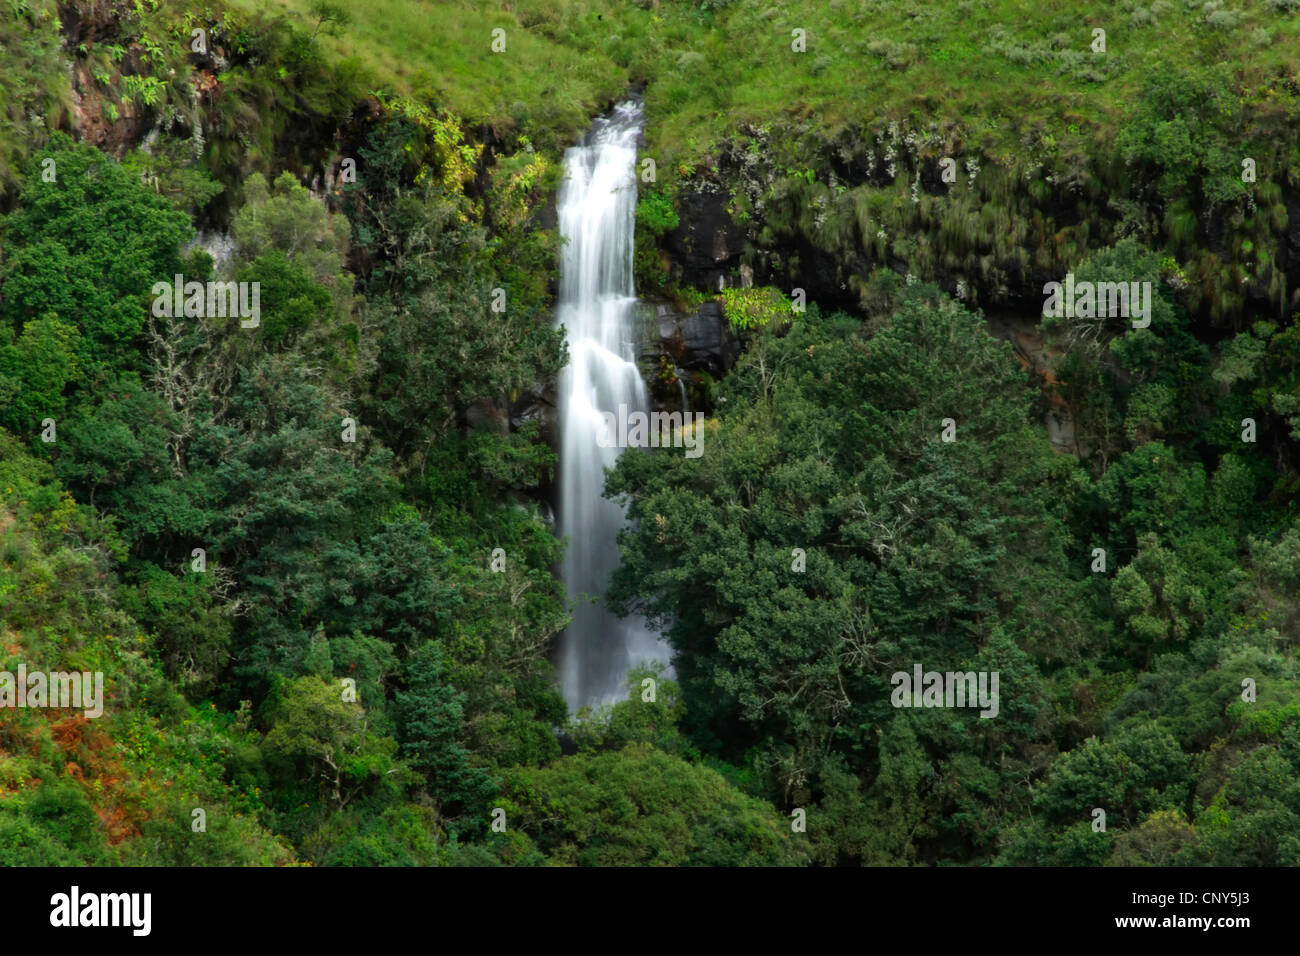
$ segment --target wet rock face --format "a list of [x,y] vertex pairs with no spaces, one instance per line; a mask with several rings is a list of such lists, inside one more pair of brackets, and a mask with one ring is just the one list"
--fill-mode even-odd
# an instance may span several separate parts
[[1289,306],[1295,308],[1300,305],[1300,194],[1287,197],[1286,204],[1288,219],[1288,228],[1283,246],[1280,267],[1287,273],[1287,285],[1292,290]]
[[643,347],[642,358],[656,360],[662,355],[668,356],[677,368],[687,371],[703,371],[716,378],[723,376],[734,366],[741,352],[741,344],[725,319],[720,302],[711,301],[704,303],[694,312],[674,312],[668,304],[660,303],[655,305],[655,329],[658,341],[651,340]]
[[[759,248],[753,225],[738,225],[727,210],[731,195],[727,189],[711,181],[698,181],[678,195],[676,203],[679,225],[665,236],[662,247],[671,260],[670,274],[677,285],[715,292],[731,287],[770,283],[788,291],[798,287],[825,308],[856,309],[859,300],[846,281],[849,275],[867,275],[870,265],[863,255],[837,256],[815,248],[802,236],[791,236],[782,241],[778,249]],[[900,274],[906,271],[906,263],[899,259],[891,263]],[[752,254],[746,255],[747,243]]]
[[480,428],[489,428],[499,434],[507,434],[509,430],[509,422],[507,412],[503,402],[495,400],[484,400],[472,404],[464,411],[462,425],[467,429],[472,431]]
[[554,382],[530,386],[509,407],[509,424],[514,430],[523,427],[526,422],[535,421],[540,425],[540,439],[553,447],[556,445],[558,420],[557,399]]
[[109,101],[99,90],[87,64],[79,62],[73,66],[73,79],[71,93],[72,121],[75,133],[80,140],[90,143],[120,161],[131,144],[139,141],[146,131],[137,110],[128,99],[115,107],[119,110],[116,118],[110,119],[103,106]]
[[734,222],[727,211],[729,195],[721,186],[706,182],[682,193],[678,201],[679,226],[666,236],[665,246],[680,270],[679,281],[687,285],[714,290],[718,290],[720,279],[725,280],[739,265],[746,238],[745,230]]
[[719,302],[709,301],[692,310],[678,311],[666,302],[649,302],[644,305],[642,336],[638,350],[638,361],[650,391],[654,410],[676,411],[689,409],[708,413],[712,407],[714,382],[730,372],[741,354],[742,344],[726,320]]

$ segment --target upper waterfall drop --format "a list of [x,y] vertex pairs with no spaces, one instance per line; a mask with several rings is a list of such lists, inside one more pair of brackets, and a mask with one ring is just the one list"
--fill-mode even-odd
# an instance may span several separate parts
[[[566,329],[570,362],[559,378],[560,451],[557,520],[559,532],[570,537],[561,572],[568,594],[579,599],[573,620],[559,641],[558,666],[563,694],[571,711],[622,699],[627,671],[640,663],[670,660],[670,649],[638,619],[619,619],[603,606],[603,596],[619,558],[615,537],[627,520],[623,508],[602,496],[606,469],[614,467],[621,449],[601,446],[603,412],[649,411],[649,393],[635,362],[634,313],[636,303],[633,270],[637,143],[643,126],[643,105],[631,100],[618,104],[611,114],[597,120],[581,145],[568,149],[564,158],[565,177],[557,201],[559,228],[566,241],[561,253],[557,322]],[[584,594],[601,598],[598,604],[583,600]]]

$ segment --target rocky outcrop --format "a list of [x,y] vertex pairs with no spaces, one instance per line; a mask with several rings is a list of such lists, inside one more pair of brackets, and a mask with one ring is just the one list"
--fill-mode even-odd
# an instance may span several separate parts
[[691,310],[678,310],[667,302],[653,301],[643,304],[643,332],[638,352],[638,360],[651,393],[652,403],[656,409],[680,410],[684,407],[705,412],[711,408],[713,382],[729,373],[742,353],[743,345],[725,318],[719,301],[708,301]]
[[665,246],[674,263],[674,279],[680,284],[717,291],[728,280],[740,265],[740,257],[745,247],[746,231],[734,221],[728,210],[729,194],[722,186],[708,182],[699,182],[681,194],[677,204],[679,225],[665,237]]
[[648,343],[652,348],[655,355],[667,355],[678,368],[689,371],[703,371],[714,377],[722,377],[733,367],[741,352],[741,344],[725,319],[720,302],[710,301],[704,303],[695,311],[675,312],[668,303],[655,303],[654,325],[655,339]]
[[1291,290],[1288,306],[1292,310],[1300,308],[1300,195],[1292,195],[1287,200],[1286,204],[1288,220],[1288,227],[1282,248],[1281,267],[1286,271],[1288,286]]
[[673,196],[679,223],[659,244],[668,261],[666,286],[711,291],[742,284],[740,267],[750,268],[753,282],[789,291],[798,287],[824,310],[866,311],[872,303],[865,289],[870,276],[881,268],[931,281],[969,305],[1035,312],[1044,282],[1055,280],[1085,257],[1137,230],[1150,246],[1173,257],[1190,280],[1178,302],[1205,328],[1230,329],[1254,314],[1283,316],[1300,306],[1300,207],[1294,186],[1280,180],[1259,208],[1193,198],[1194,230],[1180,237],[1171,234],[1164,203],[1153,191],[1159,168],[1132,169],[1101,153],[1092,158],[1058,145],[1045,128],[1030,125],[1022,131],[1020,150],[989,155],[961,125],[880,120],[848,127],[836,136],[818,136],[796,121],[778,130],[741,125]]
[[534,385],[525,390],[510,406],[508,412],[509,425],[514,429],[519,429],[530,421],[538,422],[541,439],[555,448],[557,442],[558,428],[557,398],[554,383]]

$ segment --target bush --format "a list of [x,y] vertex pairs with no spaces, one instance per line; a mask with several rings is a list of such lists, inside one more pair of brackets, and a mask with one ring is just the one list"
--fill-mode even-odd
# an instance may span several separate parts
[[794,314],[791,301],[780,291],[772,287],[758,287],[746,289],[729,288],[722,291],[723,312],[733,328],[745,330],[763,328],[790,320]]

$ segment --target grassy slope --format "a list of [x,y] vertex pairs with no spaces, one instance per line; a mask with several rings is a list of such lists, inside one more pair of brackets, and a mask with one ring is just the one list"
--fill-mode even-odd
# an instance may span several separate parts
[[[373,0],[350,8],[355,21],[324,41],[338,54],[359,59],[381,83],[437,101],[473,122],[571,128],[621,91],[626,80],[649,79],[650,150],[672,164],[697,164],[740,123],[764,124],[793,115],[826,132],[887,116],[962,122],[990,153],[1017,149],[1019,129],[1038,120],[1047,124],[1058,141],[1113,132],[1148,71],[1158,62],[1239,64],[1246,86],[1262,100],[1278,94],[1275,82],[1300,70],[1300,11],[1277,10],[1288,0],[1216,3],[1128,0],[1103,8],[1082,0],[967,0],[945,5],[911,0],[743,0],[717,5],[658,0],[647,9],[619,0],[521,0],[499,4]],[[270,4],[313,26],[308,0],[271,0]],[[1107,53],[1090,52],[1094,27],[1106,29]],[[791,52],[792,29],[806,30],[807,53]],[[506,29],[507,51],[492,53],[491,30]],[[235,0],[236,5],[267,7],[261,0]]]

